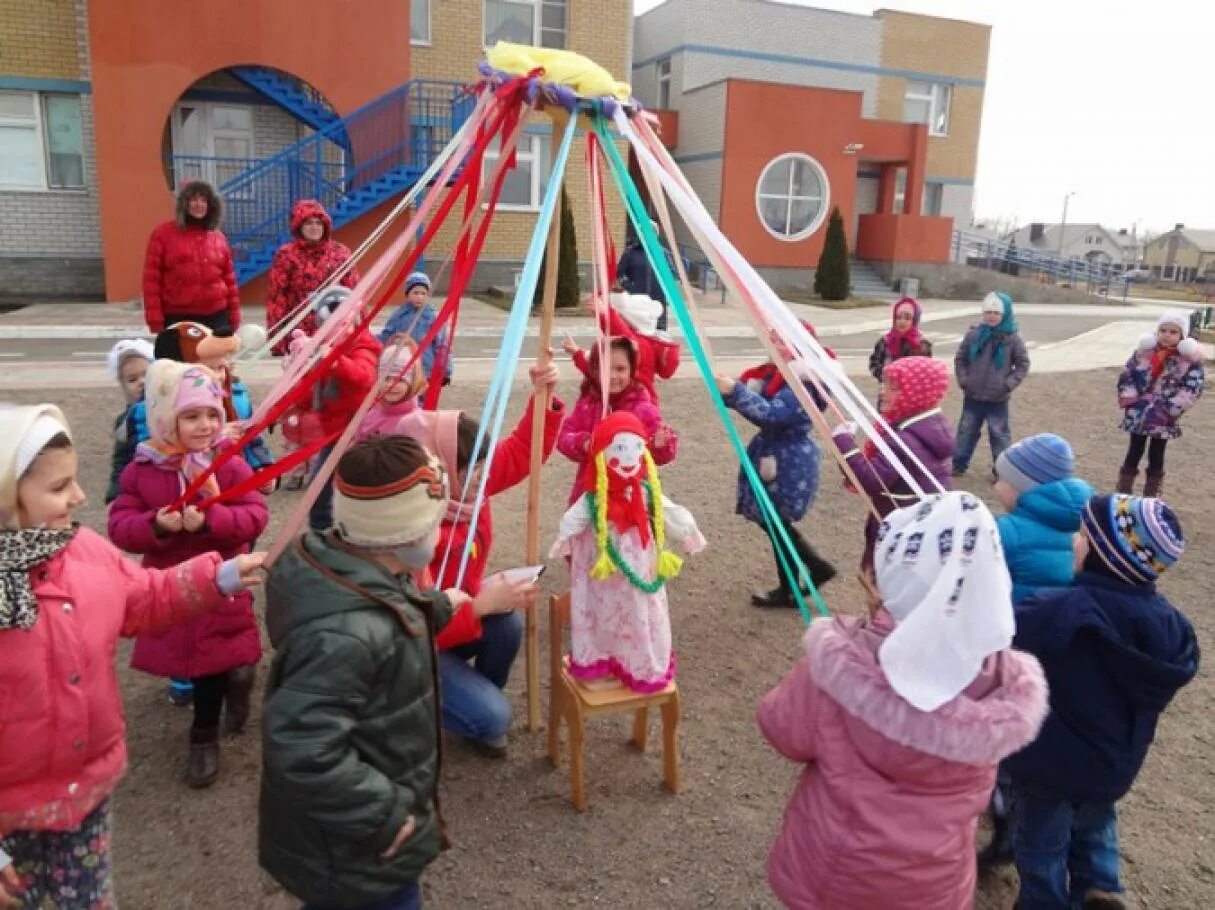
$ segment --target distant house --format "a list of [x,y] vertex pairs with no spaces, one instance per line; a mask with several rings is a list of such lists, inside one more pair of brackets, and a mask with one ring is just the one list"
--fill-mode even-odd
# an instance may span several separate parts
[[1135,235],[1124,230],[1113,231],[1095,223],[1056,224],[1032,223],[1005,237],[1006,241],[1015,242],[1018,249],[1060,257],[1065,260],[1081,260],[1099,266],[1103,265],[1118,269],[1130,267],[1138,263],[1140,247]]
[[1199,230],[1186,228],[1183,224],[1177,224],[1174,229],[1155,238],[1146,246],[1143,265],[1151,270],[1153,277],[1166,281],[1187,282],[1198,280],[1215,281],[1215,230]]

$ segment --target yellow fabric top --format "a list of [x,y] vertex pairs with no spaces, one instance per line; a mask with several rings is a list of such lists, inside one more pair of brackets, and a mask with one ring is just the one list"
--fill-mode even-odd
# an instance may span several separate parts
[[616,81],[607,70],[588,58],[572,51],[529,46],[499,41],[487,53],[488,63],[495,69],[515,75],[524,75],[538,68],[544,69],[544,81],[570,86],[580,97],[601,97],[608,96],[627,102],[632,94],[629,83]]

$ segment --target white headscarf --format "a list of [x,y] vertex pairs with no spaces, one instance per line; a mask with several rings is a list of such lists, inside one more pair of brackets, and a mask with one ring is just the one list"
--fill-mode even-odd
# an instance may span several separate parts
[[940,494],[889,514],[882,523],[875,552],[876,577],[885,607],[897,624],[878,650],[880,668],[896,693],[921,711],[932,711],[956,697],[974,680],[987,656],[1010,647],[1015,629],[1011,597],[1012,587],[994,519],[983,503],[971,494],[957,491]]

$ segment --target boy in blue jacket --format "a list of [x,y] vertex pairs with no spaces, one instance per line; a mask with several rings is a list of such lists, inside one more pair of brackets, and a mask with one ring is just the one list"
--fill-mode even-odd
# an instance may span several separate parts
[[1021,440],[1001,453],[996,463],[997,481],[994,489],[1007,513],[996,518],[1007,565],[1013,584],[1013,600],[1018,603],[1041,588],[1065,587],[1071,584],[1073,576],[1073,535],[1080,529],[1082,512],[1094,491],[1090,485],[1074,476],[1075,460],[1070,444],[1056,434],[1043,433]]
[[[401,333],[407,334],[416,343],[420,343],[430,331],[438,315],[433,307],[428,303],[431,290],[431,282],[425,272],[412,272],[405,281],[406,300],[391,316],[378,337],[381,343],[387,345],[390,339]],[[444,362],[442,384],[447,386],[452,376],[452,364],[448,328],[444,328],[422,352],[422,369],[428,380],[431,376],[436,356],[441,356]]]
[[1076,539],[1074,587],[1045,590],[1015,606],[1017,629],[1013,645],[1036,656],[1044,668],[1050,691],[1050,713],[1036,741],[1004,762],[1013,783],[1014,819],[1013,847],[1021,883],[1020,910],[1047,908],[1119,908],[1127,906],[1119,874],[1116,802],[1129,791],[1145,759],[1159,717],[1174,696],[1198,671],[1199,649],[1191,623],[1154,587],[1159,574],[1179,559],[1186,545],[1177,517],[1162,500],[1102,494],[1088,501]]

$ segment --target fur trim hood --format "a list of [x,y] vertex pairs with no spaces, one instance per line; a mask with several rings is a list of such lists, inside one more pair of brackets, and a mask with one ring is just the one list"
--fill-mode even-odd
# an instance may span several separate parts
[[190,180],[180,186],[176,196],[175,219],[178,226],[184,229],[189,225],[187,220],[186,205],[188,199],[197,194],[203,195],[208,200],[208,212],[202,223],[202,227],[207,230],[217,230],[222,220],[223,210],[223,202],[217,191],[209,182],[201,180]]
[[[1036,737],[1048,711],[1047,687],[1041,667],[1032,655],[1010,650],[997,653],[963,693],[933,712],[921,712],[894,692],[877,662],[877,649],[891,629],[888,621],[862,624],[853,619],[832,618],[816,620],[803,637],[811,678],[824,694],[840,705],[847,717],[847,733],[859,752],[884,773],[896,779],[915,779],[940,772],[936,760],[967,764],[992,764],[1023,748]],[[915,761],[906,750],[932,757],[928,762]],[[889,749],[889,742],[904,748]]]

